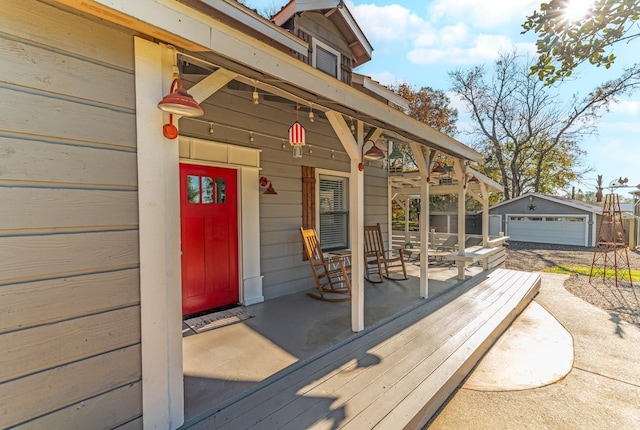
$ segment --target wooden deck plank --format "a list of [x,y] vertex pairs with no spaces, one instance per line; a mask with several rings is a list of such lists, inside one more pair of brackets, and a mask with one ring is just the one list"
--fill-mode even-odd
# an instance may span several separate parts
[[[381,428],[389,428],[388,424],[393,423],[391,427],[395,429],[404,428],[407,416],[412,413],[411,419],[450,378],[455,377],[457,381],[462,380],[468,371],[463,374],[460,370],[462,364],[470,357],[495,329],[504,318],[521,299],[520,289],[514,287],[509,289],[510,293],[503,296],[503,300],[493,303],[461,331],[457,332],[451,339],[448,345],[438,349],[435,354],[428,356],[415,368],[408,372],[392,386],[383,391],[375,401],[371,402],[342,428],[349,429],[373,428],[384,420],[388,415],[392,415]],[[421,396],[416,393],[421,385],[428,394]],[[415,407],[415,402],[421,402],[420,407]],[[405,420],[398,420],[399,416]]]
[[[444,331],[451,335],[447,337],[446,341],[435,348],[426,348],[419,343],[412,345],[412,355],[416,355],[416,360],[412,367],[398,366],[398,370],[392,379],[385,381],[383,385],[373,385],[349,401],[350,416],[341,424],[346,428],[371,428],[381,420],[407,396],[411,393],[422,380],[428,379],[435,369],[441,366],[455,367],[458,363],[451,363],[450,358],[452,354],[464,345],[466,341],[485,325],[490,318],[498,311],[517,293],[514,288],[504,287],[500,285],[501,296],[499,300],[493,301],[489,307],[483,307],[482,313],[474,312],[467,312],[461,317],[463,324],[453,327],[439,327]],[[476,307],[484,305],[476,303]],[[401,357],[402,351],[397,356]]]
[[[430,341],[431,349],[436,349],[439,344],[443,342],[447,334],[437,329],[443,325],[458,323],[460,319],[456,313],[449,313],[443,320],[425,330],[421,325],[413,325],[410,334],[403,332],[368,352],[369,356],[352,363],[351,368],[342,371],[323,381],[313,381],[311,385],[299,390],[297,398],[280,410],[276,416],[271,416],[266,420],[272,428],[278,427],[295,429],[304,428],[309,428],[323,412],[322,408],[327,407],[322,400],[328,395],[337,393],[332,404],[332,414],[339,413],[341,407],[359,393],[370,390],[370,386],[374,384],[385,384],[394,380],[403,373],[403,369],[413,366],[421,357],[420,352],[414,345]],[[466,309],[472,306],[472,300],[461,301]],[[313,407],[309,407],[309,397],[318,399]],[[395,355],[401,355],[401,360],[396,361],[391,358]],[[370,371],[375,368],[374,372]]]
[[[449,298],[443,297],[423,312],[416,314],[409,314],[387,325],[380,328],[381,333],[372,332],[354,341],[350,346],[355,347],[344,350],[336,350],[338,354],[330,353],[324,361],[325,365],[316,370],[312,371],[305,367],[306,374],[297,373],[288,377],[284,384],[280,384],[282,389],[261,390],[262,402],[257,398],[252,401],[250,406],[243,408],[243,412],[235,415],[232,420],[220,421],[222,414],[218,416],[216,421],[218,425],[239,428],[248,428],[259,423],[297,398],[303,398],[305,405],[304,409],[310,407],[301,391],[307,383],[313,382],[317,385],[350,367],[354,360],[364,360],[373,351],[392,341],[399,332],[404,341],[411,338],[413,329],[418,335],[421,329],[416,329],[414,325],[428,315],[432,324],[441,318],[449,317],[455,320],[460,317],[453,311],[459,303],[469,302],[465,306],[470,307],[474,306],[468,298],[458,292]],[[482,293],[485,289],[490,288],[490,284],[482,284],[480,280],[475,280],[469,284],[475,289],[474,293]],[[461,292],[468,292],[469,288],[461,288]],[[336,363],[345,363],[337,367]],[[412,320],[406,322],[407,317]],[[317,402],[322,402],[321,397]]]
[[[447,313],[446,317],[438,321],[433,320],[430,314],[428,322],[415,325],[406,330],[416,334],[411,336],[403,332],[369,352],[379,358],[379,363],[374,367],[352,369],[334,376],[330,379],[316,384],[308,391],[298,391],[298,398],[277,413],[277,419],[271,418],[270,422],[272,427],[292,428],[307,428],[315,422],[321,411],[317,409],[324,407],[323,397],[330,393],[339,393],[333,404],[334,408],[333,415],[341,414],[338,408],[348,402],[350,410],[357,410],[359,402],[365,405],[376,399],[369,397],[377,393],[376,386],[388,387],[392,385],[408,371],[429,355],[441,348],[450,337],[450,333],[463,329],[470,321],[465,317],[473,314],[468,312],[478,305],[475,299],[463,296],[460,300],[461,306],[455,309],[450,305],[440,311]],[[307,397],[317,398],[316,407],[309,408]],[[367,393],[366,398],[354,403],[353,397]],[[291,411],[293,419],[289,422],[287,409]],[[401,358],[395,361],[395,355]]]
[[[532,277],[527,273],[498,269],[486,277],[477,277],[460,286],[459,290],[447,293],[315,359],[304,363],[284,376],[269,381],[252,393],[224,404],[209,417],[188,428],[333,428],[344,426],[348,428],[370,428],[378,424],[384,428],[399,416],[409,423],[415,418],[412,413],[424,415],[426,401],[424,397],[430,388],[441,404],[448,396],[440,387],[448,381],[443,374],[464,377],[469,370],[456,370],[456,363],[467,364],[486,352],[478,349],[478,345],[490,345],[510,322],[504,323],[504,318],[529,304],[521,302],[526,295],[521,286]],[[436,389],[430,379],[441,381]],[[397,422],[391,427],[398,428]]]
[[[216,428],[223,425],[227,425],[230,421],[256,408],[264,409],[266,405],[263,403],[272,401],[281,392],[294,392],[306,383],[300,384],[300,375],[294,371],[276,380],[270,381],[268,389],[260,389],[243,397],[243,401],[237,401],[232,400],[225,404],[219,406],[218,410],[214,410],[208,422],[215,418]],[[366,344],[364,351],[387,338],[393,333],[399,331],[401,327],[413,324],[421,319],[426,315],[440,310],[443,306],[478,284],[481,280],[477,279],[472,282],[440,296],[426,303],[419,308],[408,314],[403,315],[370,332],[366,333]],[[327,373],[327,369],[335,368],[335,363],[345,359],[354,357],[355,352],[362,349],[362,338],[357,338],[337,349],[329,352],[314,360],[310,360],[304,367],[305,371],[309,378],[320,378]],[[209,428],[206,424],[201,427],[196,426],[192,428]]]
[[528,279],[523,282],[532,281],[525,285],[531,285],[524,296],[516,295],[504,306],[477,332],[465,342],[463,346],[455,351],[448,360],[451,365],[438,367],[429,377],[424,379],[399,405],[394,408],[373,428],[380,429],[416,428],[422,427],[446,400],[472,369],[482,356],[533,298],[539,289],[540,279],[538,274],[536,279]]
[[[399,331],[385,330],[384,333],[369,339],[358,339],[350,344],[347,350],[341,349],[322,358],[321,366],[305,367],[303,371],[289,376],[270,390],[261,390],[251,404],[250,409],[239,415],[234,417],[235,419],[224,424],[232,427],[247,428],[259,422],[275,411],[279,410],[315,386],[321,384],[328,379],[346,372],[352,372],[357,363],[366,360],[374,354],[380,354],[378,349],[390,344],[394,346],[395,334]],[[448,318],[456,318],[438,309],[439,314],[433,317]],[[412,337],[413,333],[403,333],[405,337]],[[309,388],[304,388],[309,384],[314,384]],[[304,406],[309,407],[309,403]]]

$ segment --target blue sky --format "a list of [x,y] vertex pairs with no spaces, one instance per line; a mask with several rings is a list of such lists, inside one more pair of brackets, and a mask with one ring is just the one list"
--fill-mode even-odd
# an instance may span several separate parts
[[[511,51],[515,46],[521,54],[535,54],[535,37],[531,34],[521,35],[521,23],[539,5],[540,0],[485,1],[471,0],[436,0],[426,1],[404,0],[344,0],[374,49],[372,60],[355,70],[386,85],[403,81],[419,88],[425,86],[449,92],[451,85],[448,72],[458,69],[465,69],[485,64],[489,69],[500,52]],[[594,172],[587,175],[585,182],[574,185],[584,191],[595,190],[596,174],[602,174],[605,185],[619,177],[628,177],[630,185],[640,184],[640,150],[640,92],[611,106],[599,122],[597,135],[584,138],[580,145],[586,152],[585,165],[595,168]],[[637,51],[640,42],[626,46],[615,46],[614,52],[618,58],[614,67],[608,70],[582,66],[574,75],[574,80],[563,87],[563,92],[568,96],[576,92],[585,92],[610,79],[615,78],[622,69],[640,61]],[[288,0],[245,0],[245,5],[258,10],[279,10]],[[460,112],[459,129],[469,126],[464,106],[453,96],[452,103]],[[457,135],[460,141],[468,144],[470,138],[464,135]],[[618,193],[625,197],[630,190],[619,189]]]

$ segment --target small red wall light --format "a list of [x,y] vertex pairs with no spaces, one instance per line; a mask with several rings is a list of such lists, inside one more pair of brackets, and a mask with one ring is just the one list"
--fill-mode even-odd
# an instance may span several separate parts
[[267,178],[263,176],[264,177],[260,177],[260,186],[264,187],[266,186],[267,187],[263,194],[268,195],[276,195],[278,194],[273,187],[271,181],[267,179]]
[[204,111],[194,98],[183,88],[181,79],[177,78],[171,83],[170,91],[157,105],[159,109],[170,114],[169,123],[163,126],[163,134],[166,138],[175,139],[178,135],[178,130],[173,124],[173,115],[178,115],[190,117],[196,117],[204,115]]
[[[358,166],[359,171],[363,171],[365,167],[364,164],[364,160],[381,160],[385,158],[385,154],[381,149],[377,147],[374,141],[369,140],[363,144],[361,150],[361,161]],[[372,146],[365,154],[364,149],[367,142],[372,142]]]

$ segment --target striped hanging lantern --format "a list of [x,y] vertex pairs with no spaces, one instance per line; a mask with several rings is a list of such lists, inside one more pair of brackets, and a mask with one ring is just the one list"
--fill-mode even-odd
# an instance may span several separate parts
[[292,146],[301,145],[299,146],[305,145],[306,132],[304,127],[297,121],[289,128],[289,135],[290,145]]

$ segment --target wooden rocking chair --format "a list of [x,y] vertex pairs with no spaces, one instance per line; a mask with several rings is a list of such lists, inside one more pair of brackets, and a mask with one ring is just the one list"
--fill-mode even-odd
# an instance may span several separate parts
[[[403,250],[399,249],[386,251],[379,223],[374,226],[364,226],[364,247],[365,269],[365,278],[370,282],[375,283],[379,283],[383,282],[383,277],[393,280],[408,280],[404,260]],[[373,279],[371,275],[377,276],[377,279]],[[396,277],[401,274],[403,277]],[[396,276],[390,276],[395,273]]]
[[[307,295],[315,299],[333,302],[342,302],[351,300],[350,267],[345,266],[345,262],[343,258],[329,259],[325,258],[317,235],[315,229],[305,229],[301,227],[300,230],[303,240],[305,252],[310,264],[313,273],[317,288],[319,294],[307,293]],[[333,294],[346,295],[342,297],[338,297],[332,296]]]

